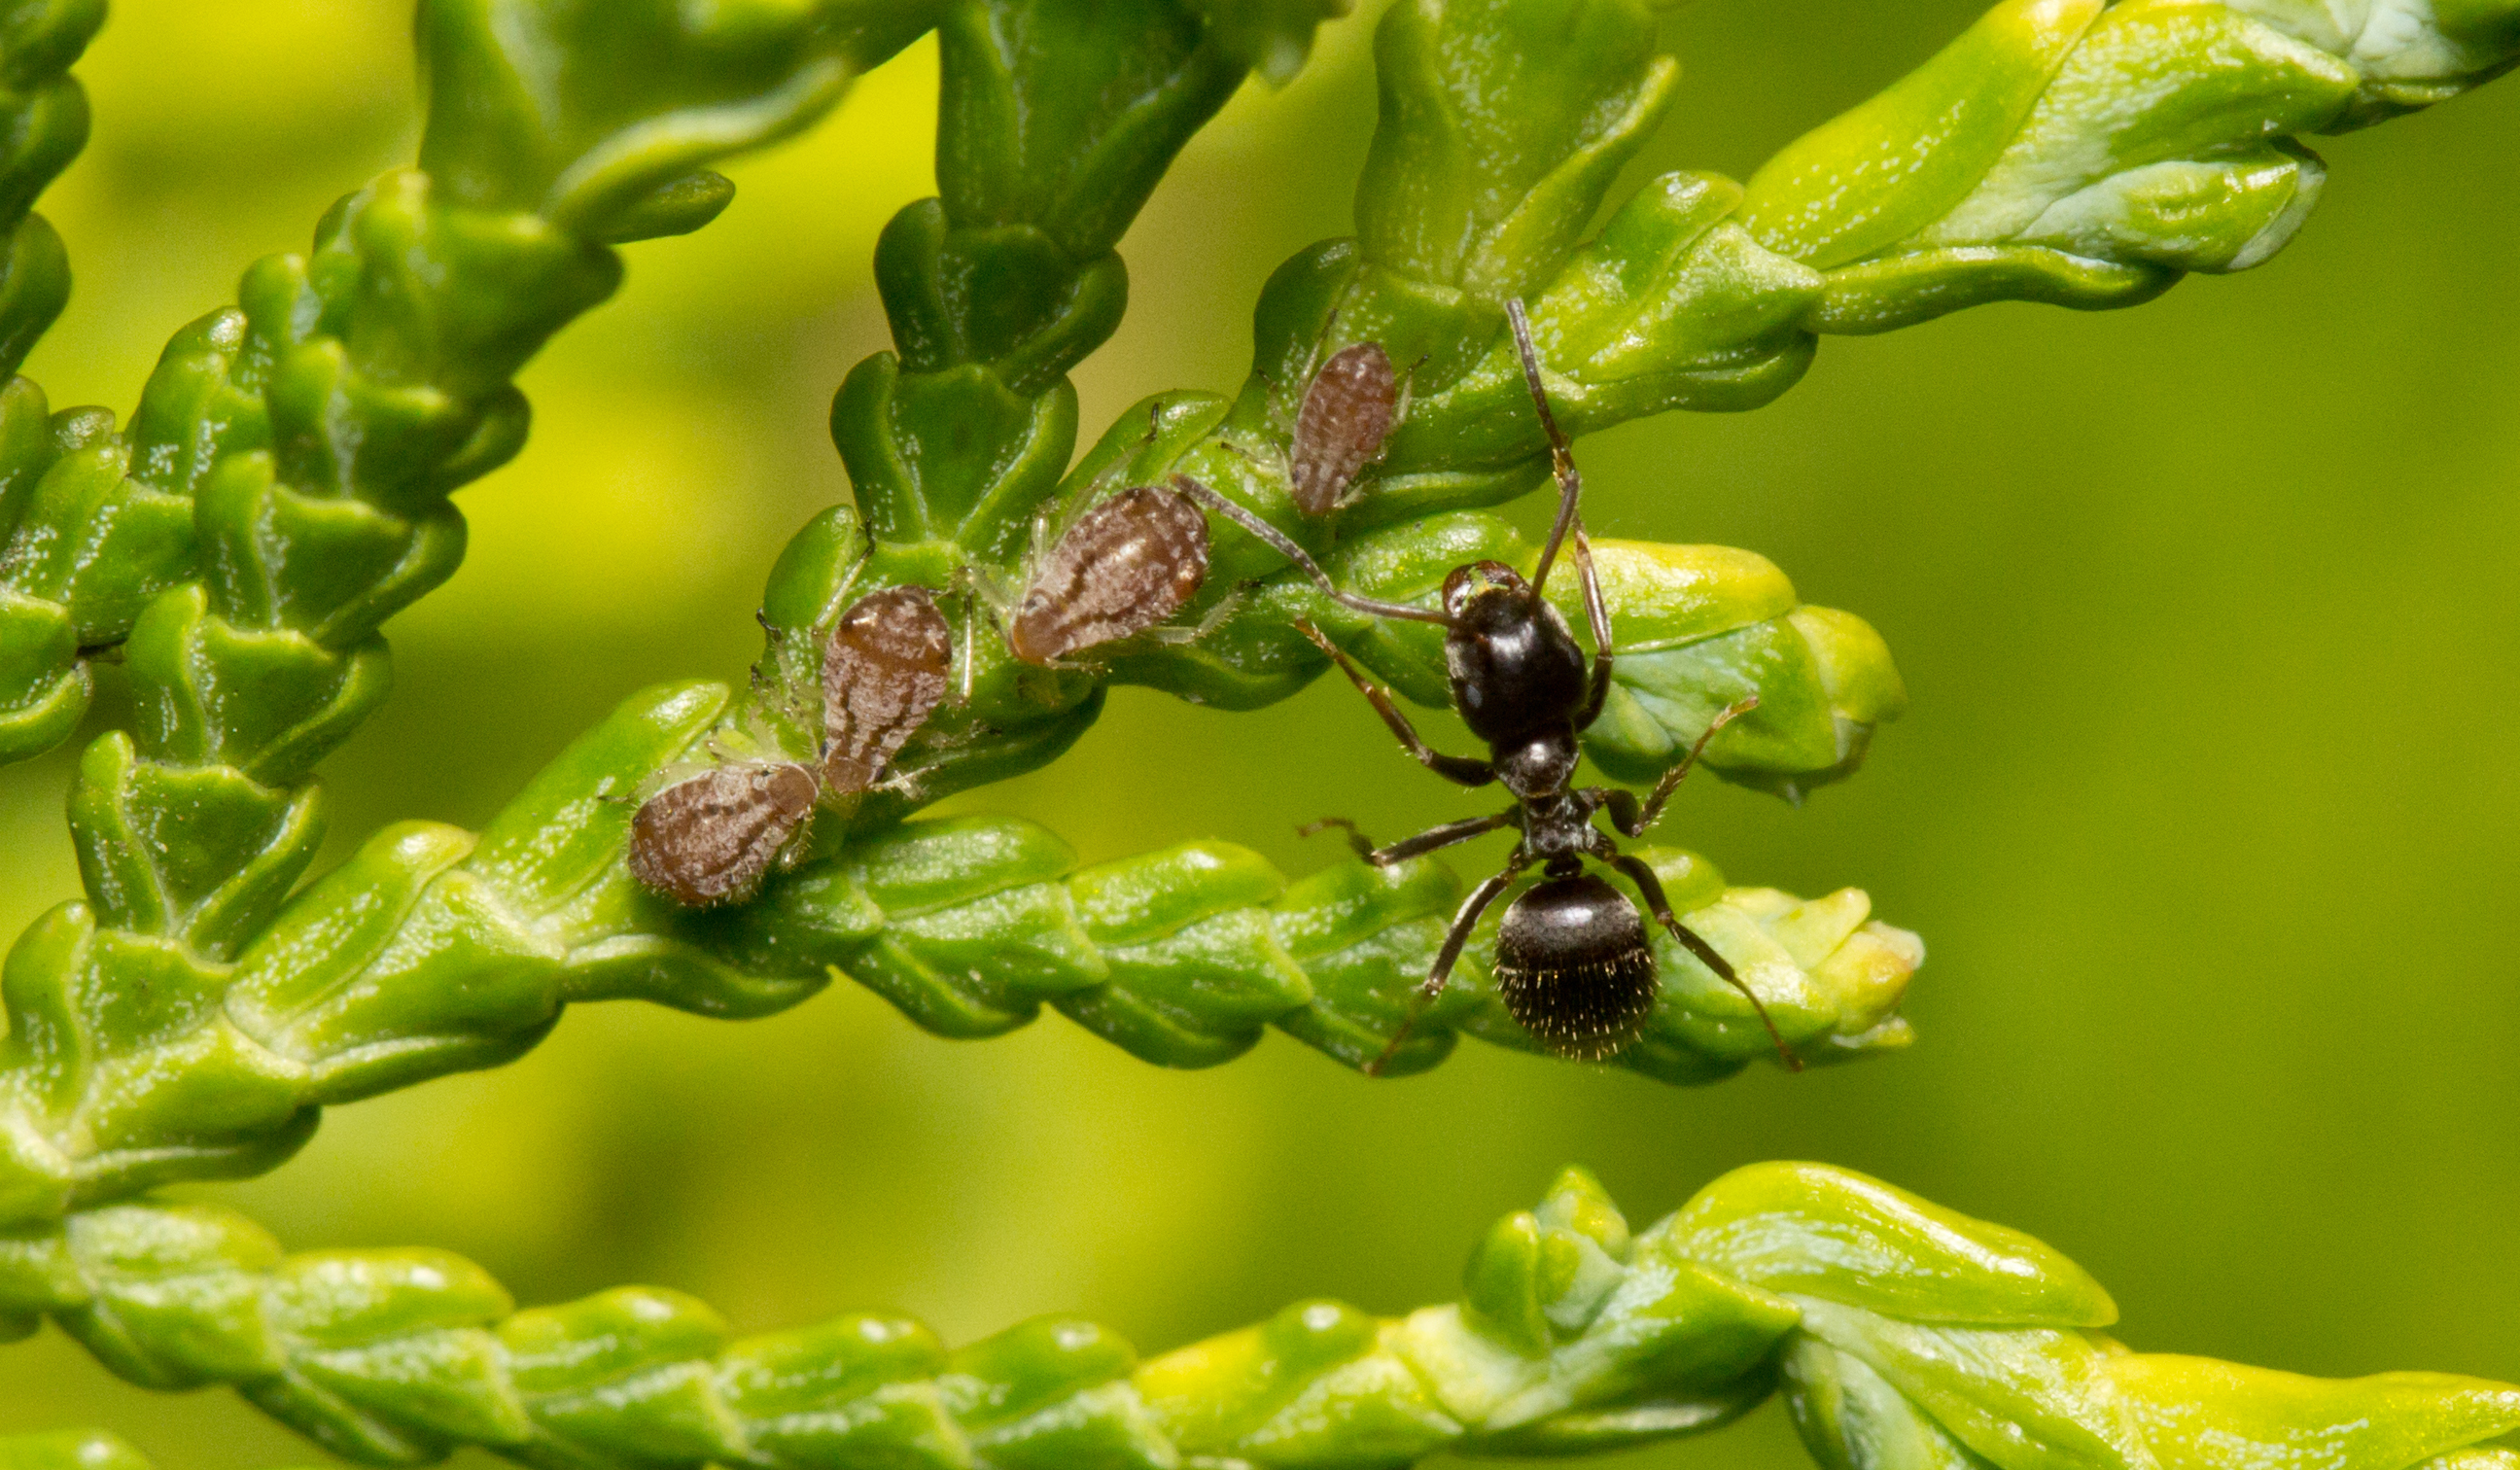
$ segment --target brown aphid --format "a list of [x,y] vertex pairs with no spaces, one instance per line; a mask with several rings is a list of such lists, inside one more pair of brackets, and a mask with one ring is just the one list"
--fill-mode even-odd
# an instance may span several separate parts
[[1298,510],[1308,517],[1326,517],[1338,508],[1355,477],[1379,455],[1398,415],[1399,385],[1391,361],[1380,343],[1369,340],[1348,346],[1328,359],[1310,384],[1297,414],[1288,458],[1289,491]]
[[628,866],[640,882],[688,908],[703,908],[749,898],[816,805],[820,785],[812,767],[794,763],[744,762],[721,766],[665,788],[639,807],[632,824]]
[[824,785],[834,796],[870,790],[882,779],[886,766],[919,730],[948,690],[952,633],[926,587],[903,586],[874,593],[852,604],[842,616],[827,647],[822,672],[825,728]]
[[1014,609],[1007,637],[1013,655],[1024,662],[1047,666],[1072,653],[1137,634],[1167,619],[1196,592],[1207,573],[1209,543],[1205,517],[1187,496],[1166,488],[1137,487],[1122,492],[1086,512],[1054,546]]

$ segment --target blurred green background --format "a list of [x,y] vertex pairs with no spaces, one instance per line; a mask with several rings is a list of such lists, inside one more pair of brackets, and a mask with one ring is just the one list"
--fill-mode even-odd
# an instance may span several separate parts
[[[293,1247],[429,1243],[472,1254],[534,1303],[634,1279],[696,1291],[752,1331],[862,1307],[906,1310],[961,1341],[1044,1311],[1091,1313],[1153,1352],[1325,1293],[1389,1313],[1447,1296],[1476,1233],[1574,1160],[1591,1164],[1641,1224],[1735,1163],[1793,1156],[1845,1164],[2049,1239],[2114,1290],[2132,1343],[2336,1375],[2416,1366],[2520,1379],[2520,80],[2322,148],[2335,171],[2318,217],[2272,265],[2113,316],[1999,306],[1880,339],[1828,341],[1808,382],[1759,414],[1637,423],[1583,446],[1598,532],[1751,547],[1888,637],[1915,701],[1859,778],[1799,809],[1711,782],[1688,789],[1667,830],[1742,881],[1816,893],[1854,883],[1932,949],[1910,1002],[1923,1041],[1911,1054],[1791,1079],[1769,1069],[1700,1091],[1468,1046],[1431,1077],[1372,1084],[1274,1034],[1243,1062],[1194,1075],[1147,1068],[1055,1017],[995,1043],[939,1042],[847,984],[775,1020],[729,1025],[625,1005],[582,1007],[525,1061],[337,1112],[300,1159],[264,1180],[197,1191],[248,1209]],[[822,425],[837,379],[884,338],[866,264],[879,223],[929,188],[934,52],[923,45],[873,76],[816,135],[737,169],[739,200],[703,235],[633,247],[630,286],[526,372],[538,426],[517,463],[463,495],[474,551],[453,584],[396,622],[398,697],[332,765],[337,847],[402,816],[477,824],[565,739],[644,682],[742,670],[760,575],[794,526],[847,490]],[[128,405],[168,331],[225,299],[251,257],[299,246],[329,200],[407,155],[415,129],[404,0],[124,0],[80,71],[96,101],[95,143],[45,201],[79,270],[74,302],[27,367],[59,403]],[[1286,92],[1252,87],[1192,147],[1126,243],[1135,306],[1119,336],[1078,374],[1089,427],[1151,390],[1239,381],[1256,288],[1292,248],[1347,230],[1349,186],[1373,117],[1365,6]],[[1097,860],[1203,835],[1247,842],[1297,873],[1334,857],[1292,825],[1336,811],[1386,836],[1467,811],[1454,789],[1410,771],[1354,694],[1327,684],[1270,712],[1227,717],[1131,690],[1063,763],[955,804],[1038,817]],[[1896,77],[1973,18],[1972,0],[1705,0],[1667,22],[1690,80],[1645,168],[1751,169],[1781,142]],[[111,1425],[172,1467],[257,1467],[319,1456],[223,1393],[159,1397],[119,1384],[51,1331],[0,1356],[0,1431]],[[63,754],[0,777],[0,920],[9,932],[74,891]],[[1638,1466],[1802,1464],[1775,1404],[1736,1430],[1630,1456]]]

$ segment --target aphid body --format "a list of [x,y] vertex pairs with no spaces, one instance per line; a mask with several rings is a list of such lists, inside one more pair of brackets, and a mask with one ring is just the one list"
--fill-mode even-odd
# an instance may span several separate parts
[[826,649],[822,672],[825,735],[822,778],[826,790],[835,796],[870,790],[880,780],[888,765],[948,692],[952,632],[925,587],[906,586],[883,590],[859,600],[843,614]]
[[1354,343],[1329,357],[1313,379],[1298,410],[1287,459],[1289,492],[1299,512],[1312,519],[1327,516],[1343,505],[1353,480],[1377,457],[1398,418],[1400,387],[1392,363],[1379,341]]
[[1030,585],[1013,608],[1007,630],[1010,649],[1021,661],[1046,667],[1083,650],[1143,633],[1167,619],[1194,595],[1207,575],[1209,541],[1205,516],[1188,497],[1168,488],[1139,487],[1124,491],[1085,512],[1037,563]]
[[[1723,956],[1676,917],[1653,870],[1593,824],[1604,812],[1624,836],[1642,836],[1715,731],[1756,703],[1748,699],[1724,712],[1642,804],[1624,789],[1574,787],[1579,734],[1599,718],[1609,692],[1613,654],[1609,620],[1578,512],[1581,481],[1549,405],[1521,303],[1512,301],[1508,312],[1561,491],[1557,516],[1530,580],[1501,562],[1481,561],[1455,568],[1443,583],[1440,611],[1369,599],[1340,590],[1297,544],[1245,509],[1192,481],[1189,490],[1289,557],[1336,601],[1368,614],[1441,624],[1452,702],[1471,732],[1490,747],[1485,760],[1450,755],[1428,747],[1386,691],[1371,683],[1342,650],[1307,623],[1302,629],[1366,695],[1409,753],[1432,771],[1466,787],[1502,783],[1516,803],[1503,814],[1452,823],[1377,850],[1345,824],[1361,856],[1384,867],[1509,826],[1522,834],[1504,869],[1480,883],[1457,911],[1409,1019],[1368,1072],[1379,1072],[1405,1041],[1416,1018],[1444,987],[1480,916],[1523,870],[1537,865],[1543,878],[1509,903],[1500,927],[1496,970],[1501,996],[1514,1019],[1546,1047],[1571,1057],[1593,1061],[1613,1054],[1641,1034],[1656,994],[1655,960],[1634,902],[1584,867],[1591,859],[1627,876],[1658,922],[1711,970],[1746,996],[1789,1065],[1800,1067],[1758,1000]],[[1589,661],[1563,618],[1542,594],[1550,569],[1570,538],[1596,651]]]
[[722,765],[665,787],[640,806],[633,818],[628,862],[639,882],[686,907],[702,908],[748,899],[790,847],[823,799],[871,791],[947,691],[951,634],[926,588],[898,587],[868,595],[845,610],[826,648],[822,672],[825,734],[820,763],[742,761]]
[[638,881],[686,907],[702,908],[748,898],[817,805],[821,785],[812,767],[799,763],[739,762],[723,765],[664,788],[642,805],[633,818],[628,866]]

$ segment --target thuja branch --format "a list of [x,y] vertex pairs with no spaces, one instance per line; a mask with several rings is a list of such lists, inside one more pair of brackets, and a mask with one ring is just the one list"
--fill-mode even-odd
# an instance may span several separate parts
[[[15,372],[67,303],[71,278],[62,241],[31,204],[86,142],[90,117],[84,91],[67,72],[104,20],[104,0],[56,0],[11,6],[0,19],[0,764],[47,749],[68,735],[87,706],[90,683],[79,650],[126,613],[135,594],[121,563],[183,532],[183,515],[143,498],[111,510],[96,503],[99,490],[118,478],[91,442],[112,436],[111,416],[90,410],[53,417],[41,388]],[[75,466],[56,481],[46,473],[66,459]]]
[[2150,300],[2187,272],[2231,272],[2261,264],[2288,243],[2307,218],[2325,181],[2324,164],[2298,137],[2360,127],[2447,100],[2508,69],[2520,56],[2520,4],[2510,0],[2413,0],[2402,5],[2331,5],[2322,0],[2006,0],[1940,55],[1880,96],[1787,147],[1751,180],[1742,217],[1760,243],[1824,270],[1827,287],[1805,323],[1817,332],[1881,332],[1991,299],[2025,298],[2094,309]]
[[[758,905],[693,914],[640,889],[618,860],[631,806],[618,798],[717,721],[728,697],[718,686],[678,686],[640,696],[572,746],[479,835],[428,823],[390,827],[292,901],[232,960],[206,970],[217,1001],[152,1032],[129,1027],[127,997],[58,982],[65,969],[39,933],[11,966],[0,1221],[41,1221],[171,1180],[216,1177],[286,1156],[311,1130],[317,1107],[512,1058],[540,1041],[569,1002],[635,998],[726,1018],[769,1015],[816,994],[835,971],[860,981],[938,1035],[983,1038],[1028,1023],[1046,1003],[1136,1055],[1170,1066],[1208,1066],[1241,1054],[1272,1024],[1353,1067],[1372,1059],[1392,1036],[1459,896],[1459,881],[1432,861],[1380,871],[1350,862],[1291,883],[1252,852],[1208,841],[1082,869],[1064,843],[1029,822],[988,819],[908,824],[798,869]],[[1922,951],[1912,935],[1870,921],[1866,897],[1852,888],[1804,904],[1773,890],[1731,888],[1704,860],[1670,849],[1651,854],[1676,902],[1750,981],[1811,1060],[1848,1057],[1908,1042],[1895,1007]],[[1666,1082],[1709,1082],[1771,1052],[1748,1003],[1676,946],[1662,954],[1666,986],[1651,1027],[1620,1061]],[[1485,981],[1491,928],[1456,988],[1402,1052],[1400,1071],[1434,1066],[1462,1033],[1528,1047]]]
[[[11,952],[6,983],[14,1017],[0,1059],[10,1079],[0,1159],[33,1164],[45,1150],[27,1120],[61,1114],[116,1049],[110,1044],[68,1075],[50,1068],[49,1013],[111,1014],[121,1037],[205,1036],[233,958],[263,931],[322,840],[321,793],[309,773],[385,695],[388,658],[379,625],[452,573],[465,534],[447,494],[515,454],[526,430],[526,404],[508,379],[555,329],[612,290],[621,266],[606,243],[698,227],[726,203],[727,189],[697,165],[798,125],[828,106],[864,56],[848,49],[868,34],[812,10],[692,12],[661,0],[609,8],[594,30],[551,0],[443,0],[423,9],[435,108],[423,169],[392,172],[333,208],[310,255],[269,257],[246,273],[238,307],[214,313],[178,335],[122,433],[102,413],[68,416],[85,447],[43,469],[0,569],[62,571],[76,638],[9,646],[8,667],[85,689],[84,675],[44,662],[117,644],[135,695],[135,729],[104,735],[85,751],[69,805],[87,899],[41,918]],[[313,1110],[210,1163],[216,1148],[178,1147],[176,1173],[256,1171],[313,1125]],[[265,1094],[250,1090],[209,1106],[256,1113]],[[0,621],[0,640],[32,625]]]
[[[700,165],[801,126],[828,109],[854,72],[919,32],[917,4],[832,0],[781,13],[695,12],[658,0],[607,7],[600,22],[553,0],[432,0],[420,11],[432,106],[421,169],[395,172],[340,201],[319,227],[312,254],[272,256],[246,273],[237,307],[213,312],[177,334],[121,430],[105,410],[73,410],[45,426],[41,394],[22,382],[0,402],[0,472],[32,487],[9,501],[0,574],[15,612],[0,625],[0,758],[24,758],[68,736],[86,705],[88,658],[117,651],[130,662],[141,726],[122,751],[91,751],[86,790],[145,827],[158,799],[129,767],[234,767],[253,782],[205,797],[208,828],[158,844],[201,849],[159,872],[119,874],[121,888],[162,888],[157,907],[199,908],[249,859],[261,887],[287,887],[292,833],[312,830],[295,782],[383,693],[379,623],[450,574],[463,541],[446,494],[505,462],[522,443],[527,410],[508,379],[554,330],[612,290],[620,266],[606,245],[697,229],[726,204],[732,187]],[[0,37],[14,70],[73,56],[84,33]],[[151,865],[93,832],[81,840],[89,870]],[[101,5],[13,6],[10,24],[56,13],[95,24]],[[58,167],[66,150],[35,148],[10,163]],[[30,113],[39,140],[57,117],[84,111],[60,106]]]
[[[1183,471],[1233,496],[1328,558],[1359,592],[1419,598],[1481,533],[1429,518],[1516,496],[1543,479],[1545,456],[1502,325],[1503,298],[1528,295],[1553,400],[1578,431],[1666,410],[1756,408],[1790,386],[1810,363],[1819,332],[1874,331],[2007,295],[2119,306],[2155,294],[2185,270],[2237,270],[2267,259],[2299,227],[2321,173],[2291,134],[2357,124],[2454,94],[2520,56],[2520,5],[2504,0],[2342,27],[2324,6],[2169,0],[2011,0],[1883,98],[1794,145],[1746,186],[1698,172],[1653,179],[1582,239],[1616,176],[1667,111],[1677,72],[1635,0],[1400,0],[1376,31],[1383,112],[1357,195],[1357,236],[1301,251],[1273,277],[1257,311],[1254,371],[1237,398],[1174,391],[1141,403],[1059,481],[1073,420],[1057,393],[977,413],[895,390],[892,359],[872,359],[840,393],[832,424],[878,546],[859,587],[943,579],[974,559],[1003,571],[1029,517]],[[1413,698],[1442,703],[1431,641],[1326,605],[1266,548],[1219,523],[1211,586],[1191,615],[1239,598],[1222,628],[1195,643],[1124,650],[1107,676],[1238,708],[1281,698],[1327,668],[1291,622],[1308,617]],[[1286,484],[1285,434],[1312,362],[1370,339],[1411,370],[1411,407],[1355,505],[1329,524],[1296,515]],[[937,793],[1052,758],[1098,709],[1096,679],[1027,673],[984,634],[969,723],[923,753],[926,790]],[[1894,698],[1843,710],[1823,742],[1811,704],[1770,698],[1708,751],[1718,772],[1793,793],[1851,772]],[[1021,204],[949,193],[939,215],[905,212],[878,268],[907,366],[955,334],[973,272],[922,245],[938,216],[1001,217]],[[1587,748],[1614,776],[1650,780],[1727,703],[1714,680],[1679,699],[1623,701]],[[1064,326],[1026,349],[970,347],[934,368],[985,367],[1019,395],[1041,355],[1091,338],[1079,285]],[[1887,659],[1783,644],[1771,650],[1821,686],[1890,688]],[[773,587],[769,610],[830,611]],[[836,585],[823,569],[796,567],[800,580]],[[790,557],[817,556],[809,530]]]
[[[478,1266],[439,1250],[332,1251],[287,1256],[251,1223],[214,1207],[117,1206],[0,1241],[0,1312],[50,1314],[120,1375],[161,1390],[225,1384],[339,1454],[376,1464],[426,1462],[472,1445],[534,1465],[904,1467],[1395,1467],[1446,1450],[1475,1456],[1595,1454],[1717,1428],[1780,1391],[1813,1456],[1831,1470],[2520,1470],[2520,1453],[2491,1444],[2520,1427],[2520,1387],[2426,1372],[2328,1381],[2211,1359],[2132,1352],[2100,1332],[2117,1318],[2109,1296],[2073,1263],[2029,1236],[1954,1214],[1867,1177],[1816,1165],[1764,1164],[1725,1175],[1674,1215],[1635,1233],[1589,1175],[1568,1169],[1537,1209],[1499,1221],[1469,1259],[1462,1300],[1384,1319],[1332,1300],[1302,1301],[1263,1322],[1146,1361],[1092,1322],[1045,1317],[955,1350],[914,1320],[865,1314],[741,1340],[703,1304],[672,1291],[632,1287],[525,1312]],[[45,1466],[61,1436],[0,1447],[0,1465]]]

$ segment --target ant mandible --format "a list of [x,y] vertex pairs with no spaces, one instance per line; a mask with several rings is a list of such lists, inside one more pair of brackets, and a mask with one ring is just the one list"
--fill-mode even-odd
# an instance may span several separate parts
[[[1409,754],[1434,773],[1466,787],[1502,782],[1516,804],[1501,814],[1447,824],[1378,850],[1343,822],[1359,854],[1375,867],[1385,867],[1510,826],[1522,835],[1502,870],[1476,886],[1459,910],[1398,1034],[1366,1071],[1378,1076],[1446,984],[1479,917],[1525,869],[1540,864],[1543,878],[1508,905],[1498,935],[1495,970],[1502,998],[1512,1017],[1552,1051],[1583,1061],[1609,1057],[1641,1033],[1656,994],[1655,961],[1637,907],[1624,893],[1584,868],[1585,858],[1608,865],[1630,880],[1657,921],[1715,974],[1747,998],[1788,1067],[1802,1069],[1760,1001],[1722,955],[1676,916],[1653,870],[1593,824],[1603,812],[1623,836],[1642,836],[1717,730],[1757,704],[1751,697],[1724,710],[1642,804],[1629,790],[1570,785],[1580,757],[1578,735],[1600,716],[1610,690],[1613,653],[1608,615],[1578,511],[1581,482],[1568,443],[1550,407],[1523,305],[1515,298],[1507,308],[1521,366],[1546,436],[1561,499],[1551,531],[1529,581],[1501,561],[1483,560],[1457,567],[1444,579],[1440,611],[1367,598],[1339,589],[1303,549],[1256,514],[1183,475],[1175,483],[1283,555],[1340,604],[1371,615],[1434,623],[1444,628],[1447,671],[1455,709],[1491,751],[1486,760],[1446,754],[1429,747],[1390,698],[1310,622],[1297,625],[1368,698]],[[1543,596],[1548,575],[1570,537],[1595,650],[1589,665],[1566,621]]]

